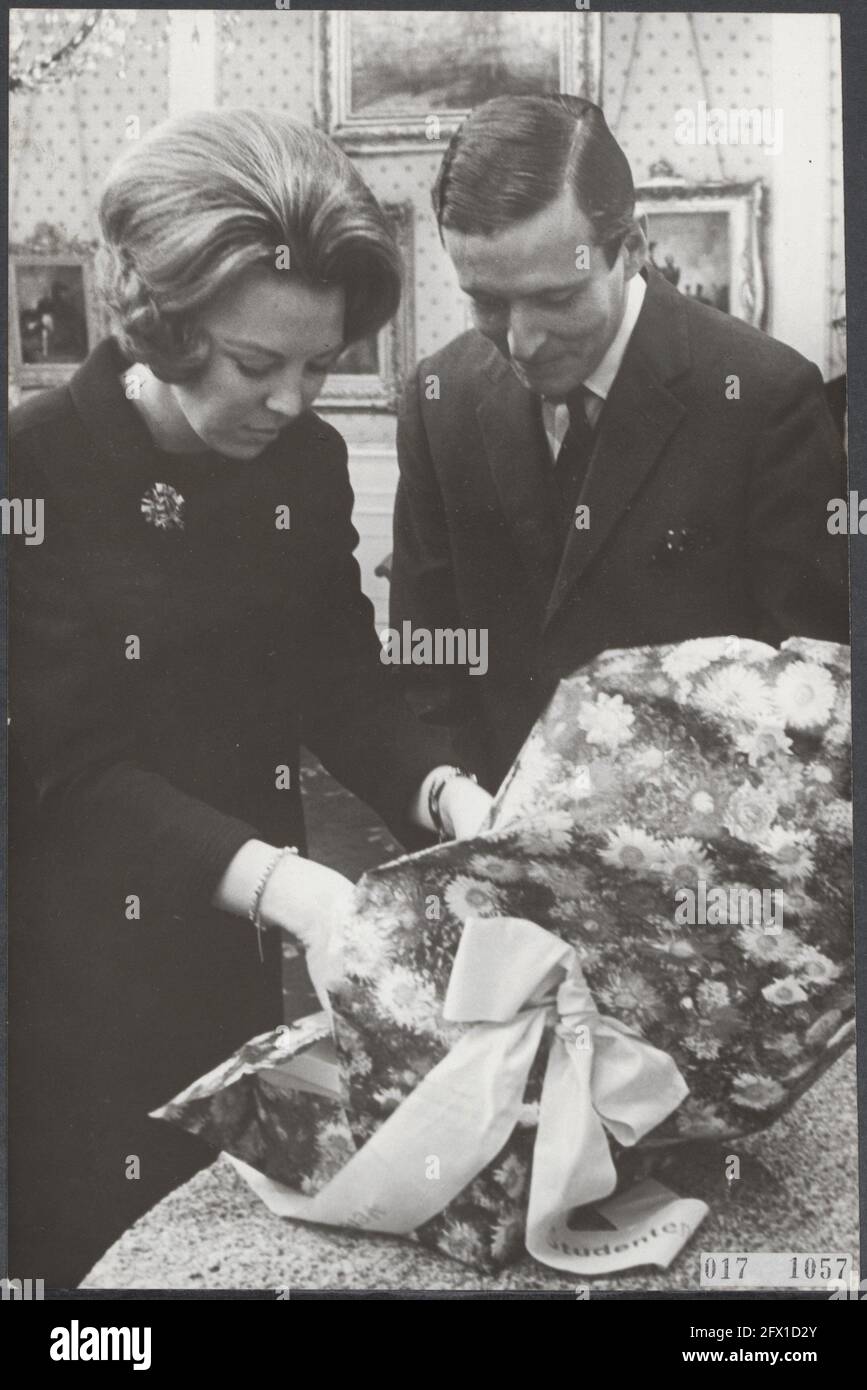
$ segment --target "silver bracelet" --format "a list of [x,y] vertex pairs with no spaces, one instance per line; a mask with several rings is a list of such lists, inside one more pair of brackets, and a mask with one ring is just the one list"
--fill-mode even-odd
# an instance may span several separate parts
[[440,812],[440,802],[443,791],[448,783],[458,778],[464,778],[478,785],[478,779],[475,774],[459,766],[446,766],[439,777],[435,780],[429,790],[428,801],[428,811],[435,830],[441,844],[447,839]]
[[277,851],[266,867],[257,885],[247,917],[257,930],[257,939],[260,962],[264,963],[264,957],[262,947],[262,927],[261,906],[265,891],[270,880],[277,867],[287,855],[298,855],[299,851],[297,847],[291,846],[286,846]]

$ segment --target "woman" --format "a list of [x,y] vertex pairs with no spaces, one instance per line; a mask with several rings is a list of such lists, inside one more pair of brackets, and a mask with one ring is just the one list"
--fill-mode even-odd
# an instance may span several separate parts
[[147,1118],[149,1111],[281,1017],[280,932],[261,934],[262,925],[283,928],[302,940],[345,907],[351,886],[340,874],[305,860],[297,758],[302,739],[341,781],[375,807],[397,833],[410,822],[458,835],[476,828],[489,797],[448,763],[441,735],[412,721],[389,682],[352,551],[356,544],[344,440],[309,408],[343,347],[382,327],[399,301],[399,260],[381,209],[347,160],[325,137],[274,113],[237,110],[183,118],[158,128],[112,171],[100,205],[103,292],[115,326],[67,385],[23,404],[12,416],[13,494],[45,501],[45,543],[13,546],[11,591],[12,897],[10,908],[10,1271],[71,1287],[135,1217],[213,1157],[207,1149]]

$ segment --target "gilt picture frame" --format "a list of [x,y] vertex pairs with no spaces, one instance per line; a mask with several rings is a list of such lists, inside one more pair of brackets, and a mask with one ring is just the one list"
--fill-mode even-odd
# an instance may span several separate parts
[[651,263],[681,291],[762,329],[767,325],[767,292],[764,259],[765,226],[767,215],[767,187],[761,179],[734,183],[712,182],[693,184],[680,179],[659,178],[636,187],[638,207],[647,217]]
[[414,297],[415,261],[414,236],[414,210],[411,201],[381,204],[397,240],[404,271],[404,287],[398,312],[378,333],[348,348],[328,377],[316,402],[316,409],[326,411],[342,410],[395,412],[406,377],[415,364]]
[[492,11],[324,11],[318,13],[318,46],[320,54],[316,101],[319,123],[351,153],[414,149],[424,145],[442,148],[470,110],[492,96],[561,91],[598,99],[601,75],[601,18],[592,12]]
[[105,330],[96,300],[93,269],[96,243],[67,238],[61,230],[41,223],[28,241],[10,244],[8,268],[9,373],[13,394],[62,384],[74,374]]

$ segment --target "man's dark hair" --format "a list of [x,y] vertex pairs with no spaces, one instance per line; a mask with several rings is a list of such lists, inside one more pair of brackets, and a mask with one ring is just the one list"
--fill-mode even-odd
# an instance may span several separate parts
[[609,129],[601,108],[586,99],[564,94],[493,98],[473,111],[451,138],[431,193],[438,226],[472,235],[491,235],[539,213],[557,199],[566,187],[572,187],[578,207],[589,218],[597,243],[604,246],[609,265],[613,264],[623,238],[634,218],[635,190],[627,158]]

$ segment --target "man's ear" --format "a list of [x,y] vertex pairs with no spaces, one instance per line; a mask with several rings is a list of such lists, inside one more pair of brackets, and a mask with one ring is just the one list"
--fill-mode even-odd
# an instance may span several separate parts
[[622,248],[624,252],[624,274],[626,279],[631,278],[640,271],[648,259],[648,234],[647,219],[645,214],[639,214],[626,234],[622,243]]

